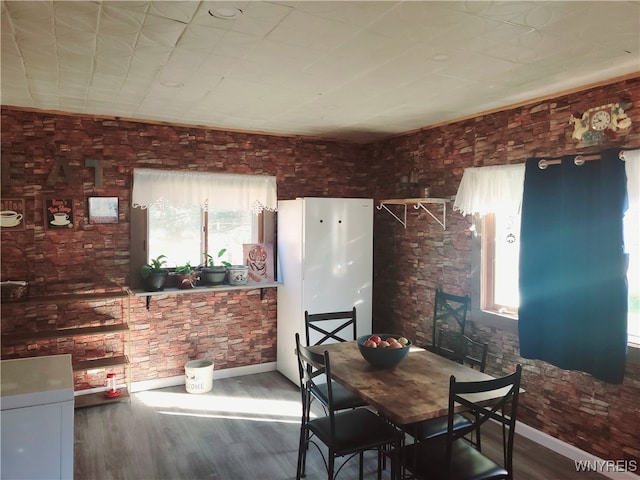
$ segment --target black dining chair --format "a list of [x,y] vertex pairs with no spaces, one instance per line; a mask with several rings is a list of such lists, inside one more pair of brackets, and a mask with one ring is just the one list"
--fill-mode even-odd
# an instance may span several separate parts
[[[404,446],[401,455],[403,467],[413,474],[413,478],[420,479],[491,480],[513,479],[513,455],[514,439],[522,370],[521,366],[517,365],[515,372],[500,378],[473,382],[457,382],[454,376],[450,377],[449,403],[447,421],[448,425],[447,434]],[[486,456],[463,438],[479,428],[488,420],[493,420],[501,424],[503,439],[503,458],[501,464]],[[464,428],[455,429],[453,425],[456,408],[460,407],[472,413],[473,417],[471,424]],[[468,399],[467,395],[484,400],[477,403]],[[495,399],[485,399],[494,395]]]
[[[369,409],[363,408],[338,411],[334,401],[332,382],[327,383],[327,416],[312,418],[310,414],[312,393],[317,378],[324,376],[330,377],[331,373],[329,353],[325,351],[323,354],[315,353],[300,344],[300,335],[296,333],[296,349],[298,360],[302,406],[302,412],[296,478],[298,480],[305,476],[307,451],[310,444],[315,445],[321,454],[327,469],[327,479],[333,480],[348,461],[355,456],[359,456],[359,479],[363,480],[363,460],[365,451],[376,450],[378,455],[377,475],[380,480],[382,475],[382,456],[391,455],[391,470],[392,478],[397,478],[398,470],[397,453],[402,441],[402,434],[397,428]],[[336,457],[348,457],[336,471],[335,465]],[[328,450],[326,458],[317,441],[326,446]],[[311,370],[308,365],[314,366]]]
[[432,331],[432,341],[431,350],[435,351],[438,340],[437,334],[439,330],[446,326],[451,331],[456,331],[461,334],[465,333],[466,320],[468,311],[470,310],[471,300],[469,295],[463,296],[446,293],[439,288],[435,292],[434,309]]
[[[488,352],[488,344],[477,341],[467,336],[440,328],[436,349],[436,353],[457,362],[477,369],[481,372],[485,371]],[[405,431],[417,441],[425,440],[447,434],[448,420],[447,416],[440,417],[404,426]],[[473,420],[469,418],[469,414],[455,413],[453,420],[453,428],[457,430],[470,426]],[[467,438],[475,447],[481,450],[481,439],[480,428]]]
[[[330,312],[311,314],[305,310],[305,331],[307,346],[324,344],[330,341],[341,342],[357,339],[357,322],[356,307],[348,311]],[[366,402],[358,396],[348,390],[338,383],[332,380],[334,405],[337,410],[347,409],[365,406]],[[327,386],[328,382],[319,381],[313,385],[312,393],[314,397],[318,399],[325,408],[328,406]],[[312,334],[314,338],[312,344]]]

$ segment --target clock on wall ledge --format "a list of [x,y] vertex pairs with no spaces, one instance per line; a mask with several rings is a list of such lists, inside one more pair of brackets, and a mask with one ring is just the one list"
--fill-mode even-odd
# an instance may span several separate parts
[[625,112],[631,105],[630,103],[611,103],[591,108],[584,112],[581,117],[571,116],[569,123],[574,125],[574,130],[572,138],[576,139],[585,144],[596,144],[604,142],[606,140],[615,140],[618,134],[623,134],[630,130],[631,120]]

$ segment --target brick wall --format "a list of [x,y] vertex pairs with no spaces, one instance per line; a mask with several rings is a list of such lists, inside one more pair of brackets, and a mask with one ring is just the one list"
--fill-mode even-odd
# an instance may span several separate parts
[[[389,198],[419,195],[400,186],[400,177],[415,169],[422,187],[429,184],[433,196],[453,199],[465,167],[521,162],[529,156],[559,155],[581,151],[571,137],[568,115],[612,101],[631,101],[632,132],[613,144],[637,148],[640,143],[640,80],[635,79],[519,108],[417,132],[364,146],[333,142],[153,124],[2,108],[2,168],[10,170],[11,182],[2,186],[2,197],[25,199],[26,230],[2,232],[2,279],[22,279],[28,267],[33,293],[40,295],[86,289],[104,291],[126,285],[129,274],[129,238],[131,171],[136,167],[186,168],[203,171],[276,175],[280,200],[302,196],[331,196]],[[139,381],[181,375],[186,360],[205,356],[214,358],[216,370],[275,361],[276,291],[269,288],[261,301],[259,290],[159,297],[146,310],[144,298],[131,298],[132,380]],[[470,319],[471,331],[490,343],[490,373],[509,372],[517,361],[525,366],[521,421],[605,459],[639,458],[640,368],[630,362],[623,385],[607,385],[581,373],[563,371],[542,362],[522,360],[518,355],[518,339],[515,333]],[[403,332],[416,341],[430,342],[434,287],[439,286],[455,293],[471,292],[471,237],[468,219],[448,210],[446,232],[424,212],[410,209],[406,229],[384,212],[375,212],[374,329]],[[37,306],[2,304],[2,331],[51,328],[55,326],[117,320],[125,307],[122,300],[111,300],[93,305]],[[102,342],[62,339],[22,345],[2,343],[2,359],[74,351],[90,354],[116,351],[120,338],[112,335]],[[47,231],[43,225],[43,197],[73,196],[77,225],[70,231]],[[119,223],[115,225],[89,225],[86,208],[88,196],[119,196]],[[55,159],[66,158],[77,179],[71,184],[45,185]],[[94,170],[83,166],[87,158],[111,161],[104,173],[104,187],[94,185]],[[76,388],[102,386],[103,375],[77,374]],[[101,276],[87,280],[96,270]]]
[[[372,173],[378,199],[406,196],[399,178],[414,169],[420,179],[420,186],[410,196],[417,196],[422,187],[429,185],[433,196],[451,198],[451,207],[465,167],[520,163],[531,156],[551,156],[598,151],[609,146],[640,148],[640,78],[631,80],[510,110],[418,132],[370,145],[374,156]],[[523,363],[523,386],[528,392],[523,396],[519,418],[522,422],[604,459],[640,459],[640,364],[628,361],[623,385],[612,385],[596,380],[584,373],[561,370],[544,362],[521,359],[516,328],[502,329],[471,316],[469,326],[471,334],[489,343],[488,373],[497,374],[512,371],[517,362]],[[431,344],[434,289],[437,285],[453,293],[472,294],[472,273],[470,220],[451,210],[447,211],[447,231],[443,229],[424,212],[408,209],[407,229],[383,211],[376,214],[374,313],[381,331],[399,331],[420,343]],[[596,106],[617,101],[629,101],[634,105],[627,111],[633,122],[629,133],[600,147],[582,148],[571,136],[574,128],[568,124],[569,116]]]

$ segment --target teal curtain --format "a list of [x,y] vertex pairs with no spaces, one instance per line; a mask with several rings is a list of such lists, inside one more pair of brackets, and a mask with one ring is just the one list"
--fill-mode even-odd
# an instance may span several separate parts
[[623,218],[626,205],[626,177],[623,163],[615,151],[603,151],[601,160],[575,165],[573,156],[563,157],[561,165],[551,165],[544,169],[539,169],[537,157],[526,161],[521,221],[519,338],[521,357],[543,360],[564,369],[587,372],[606,382],[621,383],[624,375],[627,347],[627,294],[626,273],[627,263],[623,242]]

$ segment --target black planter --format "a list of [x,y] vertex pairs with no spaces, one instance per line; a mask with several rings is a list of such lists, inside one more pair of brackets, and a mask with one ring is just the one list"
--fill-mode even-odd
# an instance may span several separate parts
[[213,267],[206,267],[202,268],[201,273],[201,279],[204,284],[213,285],[218,285],[223,283],[225,279],[226,273],[226,266],[215,266]]
[[145,291],[151,292],[160,291],[164,290],[164,289],[168,274],[168,271],[164,270],[163,271],[151,272],[147,277],[143,279],[143,287]]

